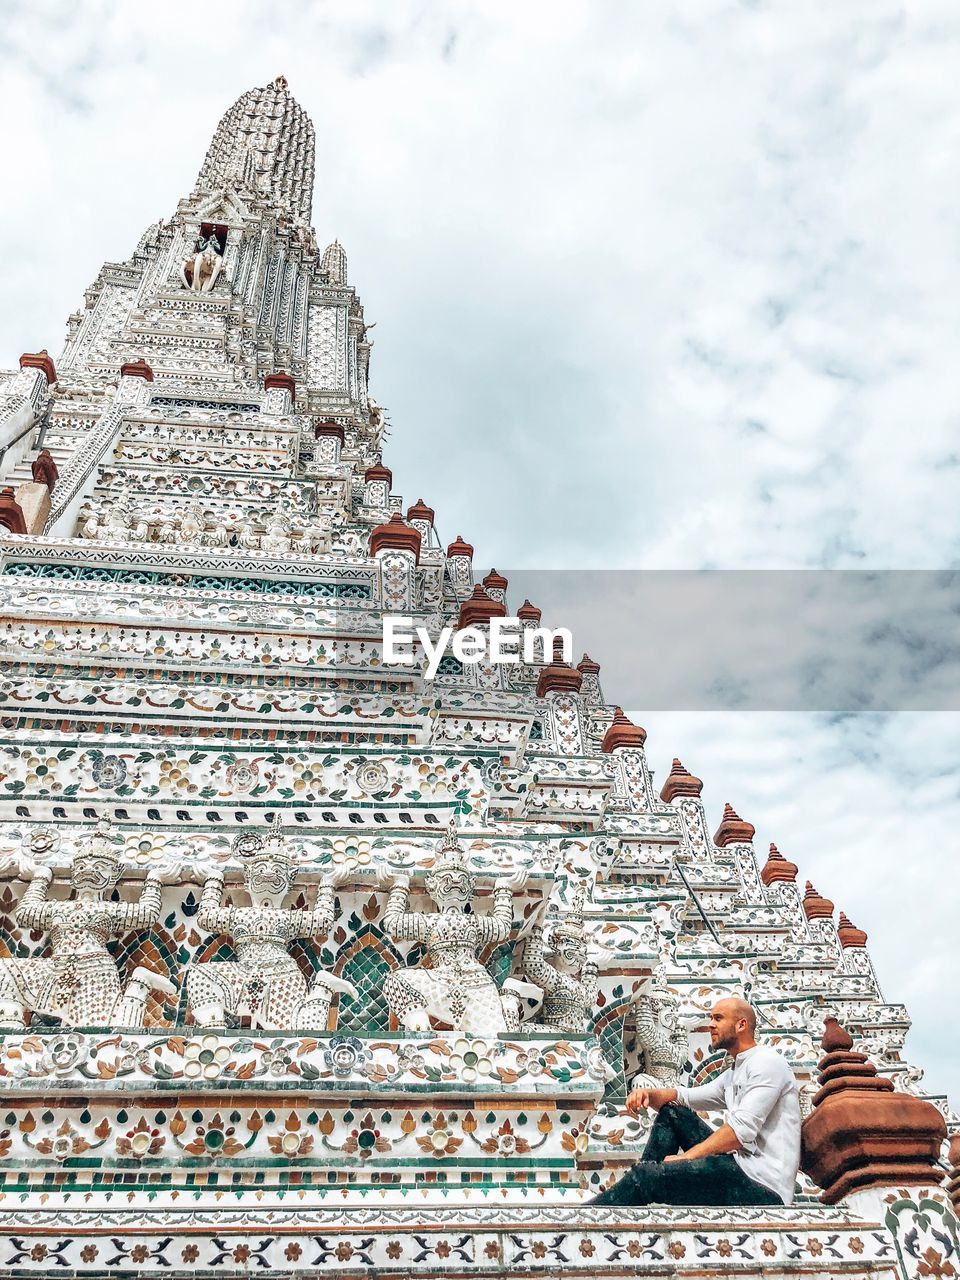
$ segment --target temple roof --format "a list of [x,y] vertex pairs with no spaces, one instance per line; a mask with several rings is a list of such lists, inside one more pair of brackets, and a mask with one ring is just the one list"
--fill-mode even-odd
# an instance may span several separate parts
[[315,162],[315,134],[312,122],[289,92],[285,78],[279,75],[271,84],[246,91],[225,113],[216,130],[197,178],[196,189],[217,189],[225,186],[251,188],[288,213],[297,222],[310,225]]

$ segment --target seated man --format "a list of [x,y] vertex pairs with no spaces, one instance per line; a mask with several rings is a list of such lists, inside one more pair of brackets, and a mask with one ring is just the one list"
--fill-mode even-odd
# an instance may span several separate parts
[[[726,1049],[733,1058],[733,1067],[701,1087],[633,1090],[626,1102],[631,1113],[650,1106],[658,1113],[641,1161],[591,1203],[613,1205],[675,1204],[680,1205],[790,1204],[800,1157],[800,1110],[797,1084],[787,1061],[771,1047],[758,1045],[755,1039],[756,1017],[749,1003],[734,998],[719,1000],[709,1015],[712,1048]],[[694,1110],[725,1109],[724,1125],[713,1131]]]

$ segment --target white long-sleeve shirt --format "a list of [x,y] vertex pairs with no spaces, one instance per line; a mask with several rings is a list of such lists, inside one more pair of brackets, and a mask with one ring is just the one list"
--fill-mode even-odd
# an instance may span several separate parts
[[737,1055],[731,1068],[703,1086],[678,1088],[678,1101],[694,1110],[725,1109],[725,1123],[731,1127],[742,1147],[732,1154],[745,1174],[774,1192],[788,1205],[792,1202],[800,1157],[801,1123],[798,1086],[790,1066],[778,1052],[768,1046],[756,1045]]

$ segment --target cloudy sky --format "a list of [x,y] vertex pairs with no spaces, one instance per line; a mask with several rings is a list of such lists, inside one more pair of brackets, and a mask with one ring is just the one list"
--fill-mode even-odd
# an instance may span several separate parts
[[[461,532],[477,546],[477,565],[503,568],[960,568],[958,403],[960,19],[954,0],[699,0],[695,3],[371,3],[168,3],[162,8],[74,1],[0,6],[6,198],[0,204],[0,366],[41,345],[59,351],[67,317],[104,260],[128,257],[143,230],[189,190],[219,116],[241,92],[282,72],[317,127],[318,169],[313,216],[319,239],[342,240],[374,330],[373,389],[393,421],[387,455],[398,491],[433,504],[444,539]],[[728,800],[866,930],[886,998],[907,1002],[915,1023],[908,1045],[932,1089],[960,1098],[960,1032],[952,1016],[960,990],[958,714],[859,715],[643,711],[651,762],[661,778],[675,753],[702,778],[712,814]]]

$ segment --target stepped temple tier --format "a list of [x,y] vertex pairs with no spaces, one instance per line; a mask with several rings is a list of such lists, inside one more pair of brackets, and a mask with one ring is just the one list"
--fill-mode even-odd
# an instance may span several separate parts
[[[535,601],[511,601],[507,579],[474,563],[474,551],[435,494],[399,496],[381,452],[387,419],[370,392],[372,339],[343,245],[311,227],[315,129],[282,78],[242,95],[217,128],[192,191],[146,231],[127,260],[105,263],[68,323],[64,348],[25,353],[0,384],[0,584],[3,646],[0,817],[0,1275],[234,1276],[260,1272],[407,1275],[683,1275],[958,1276],[957,1171],[944,1141],[958,1119],[904,1055],[907,1011],[884,1000],[862,931],[805,880],[784,846],[758,858],[752,824],[731,809],[707,816],[696,776],[605,695],[600,662],[567,656],[540,637],[520,664],[464,663],[449,649],[429,680],[423,663],[383,663],[384,618],[403,614],[431,635],[517,616],[523,629],[542,625]],[[705,1010],[726,994],[745,995],[761,1013],[759,1038],[790,1059],[805,1111],[803,1172],[791,1207],[644,1209],[588,1205],[639,1156],[649,1124],[623,1106],[631,1084],[705,1083],[726,1065],[703,1031]]]

